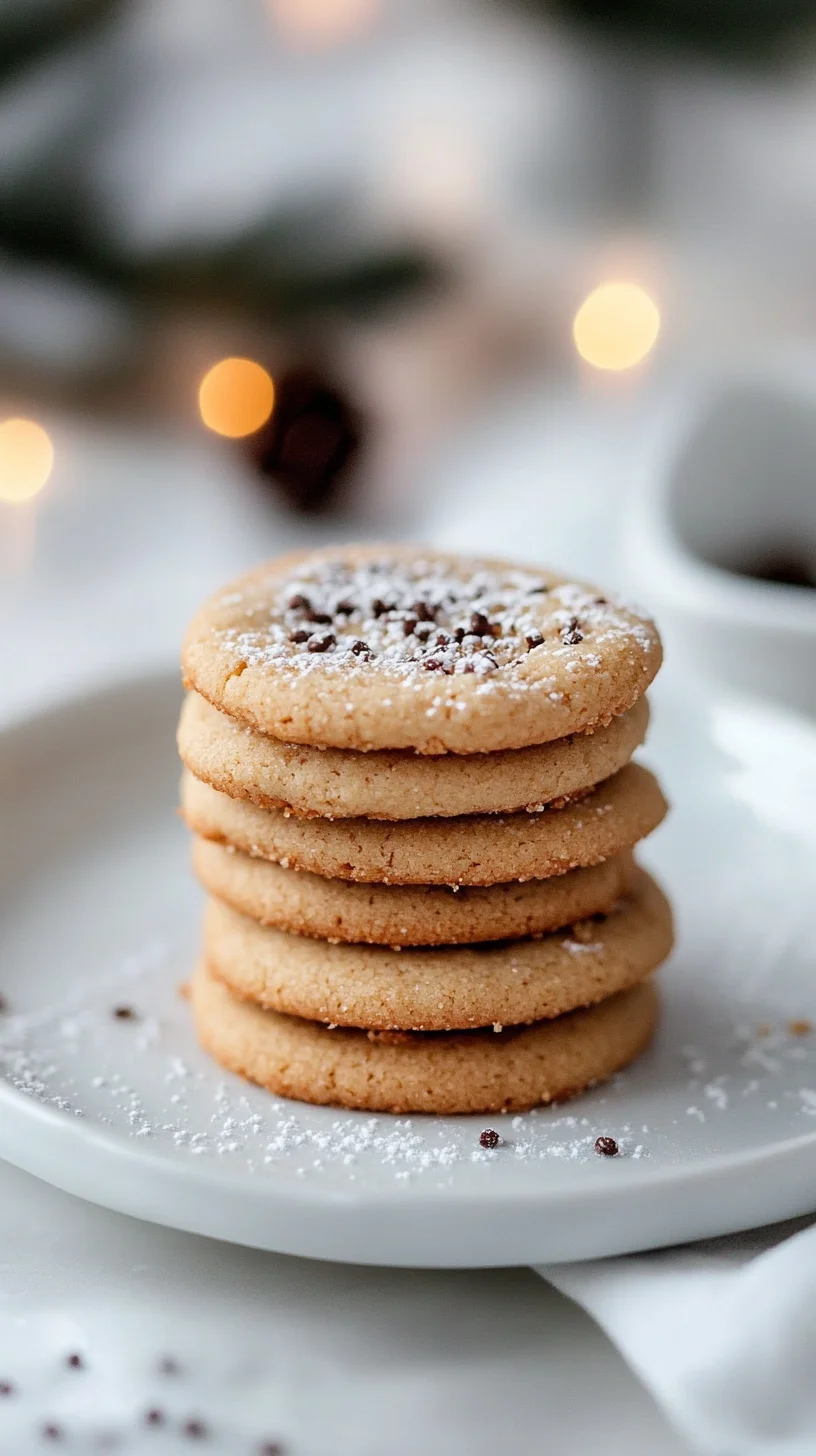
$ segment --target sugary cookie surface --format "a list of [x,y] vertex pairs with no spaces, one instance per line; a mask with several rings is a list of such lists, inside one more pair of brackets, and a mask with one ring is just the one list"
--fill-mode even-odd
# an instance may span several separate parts
[[393,547],[346,548],[284,558],[263,567],[211,598],[190,626],[182,658],[187,682],[218,707],[264,732],[291,742],[355,748],[413,748],[421,752],[484,752],[542,742],[603,722],[630,707],[652,679],[660,663],[660,643],[652,624],[595,589],[533,568]]

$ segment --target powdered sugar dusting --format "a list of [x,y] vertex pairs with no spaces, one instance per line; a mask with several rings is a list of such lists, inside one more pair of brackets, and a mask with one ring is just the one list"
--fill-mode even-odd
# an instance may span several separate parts
[[[308,1107],[272,1096],[221,1073],[194,1044],[187,1007],[175,991],[187,964],[170,942],[155,939],[107,974],[78,985],[60,1002],[37,1012],[0,1018],[0,1075],[10,1086],[72,1120],[82,1118],[154,1150],[235,1167],[255,1179],[286,1176],[365,1185],[386,1180],[399,1187],[426,1181],[443,1185],[473,1169],[473,1176],[511,1178],[539,1165],[598,1164],[593,1143],[599,1135],[614,1136],[626,1161],[669,1156],[676,1138],[678,1151],[696,1136],[704,1149],[714,1120],[727,1117],[747,1101],[767,1118],[788,1112],[809,1120],[816,1116],[816,1034],[791,1033],[789,1022],[770,1024],[759,1011],[755,1020],[716,1028],[716,1042],[686,1044],[670,1053],[680,1066],[680,1109],[668,1123],[657,1091],[649,1094],[649,1123],[631,1114],[643,1064],[575,1103],[510,1117],[492,1116],[502,1139],[497,1149],[482,1149],[477,1139],[486,1119],[375,1116]],[[591,941],[574,941],[576,955],[595,949]],[[132,1017],[117,1019],[116,1006],[132,1009]],[[670,1088],[678,1079],[668,1074],[660,1080]]]
[[[270,579],[265,589],[255,585],[246,599],[244,614],[228,611],[230,625],[217,630],[220,644],[234,661],[234,675],[249,667],[297,669],[298,674],[316,672],[366,673],[372,663],[398,678],[422,680],[428,671],[450,675],[471,673],[487,681],[499,668],[520,669],[531,652],[542,654],[558,669],[600,671],[605,647],[625,640],[634,652],[649,654],[655,642],[652,626],[592,589],[539,572],[517,568],[499,568],[478,562],[385,558],[355,563],[339,559],[314,558],[286,580]],[[230,610],[241,606],[240,592],[230,591],[216,605]],[[546,686],[557,702],[561,693],[554,678]],[[519,686],[529,678],[523,670],[515,673]]]

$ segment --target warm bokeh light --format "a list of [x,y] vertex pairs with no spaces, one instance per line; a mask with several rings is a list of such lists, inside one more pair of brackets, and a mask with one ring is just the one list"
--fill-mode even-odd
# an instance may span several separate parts
[[254,433],[268,420],[272,412],[275,394],[273,380],[267,371],[257,362],[242,357],[228,357],[213,365],[204,376],[199,388],[199,409],[203,423],[216,433],[232,438],[240,438]]
[[589,294],[576,313],[573,323],[573,336],[579,355],[589,364],[599,369],[615,371],[625,370],[632,367],[646,357],[656,342],[660,327],[660,313],[654,301],[642,287],[632,282],[608,282],[600,285]]
[[46,483],[51,473],[54,457],[53,447],[47,432],[34,421],[23,418],[11,418],[0,422],[0,500],[10,503],[21,503],[36,495]]
[[379,0],[268,0],[273,19],[281,35],[288,41],[310,46],[324,46],[341,42],[367,31],[374,22],[379,6]]

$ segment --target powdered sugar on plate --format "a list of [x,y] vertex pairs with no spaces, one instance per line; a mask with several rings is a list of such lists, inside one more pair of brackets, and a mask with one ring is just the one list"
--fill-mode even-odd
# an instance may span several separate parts
[[[708,1124],[747,1099],[809,1118],[816,1116],[816,1036],[806,1022],[770,1024],[760,1009],[755,1020],[714,1026],[706,1014],[707,1037],[699,1043],[683,1043],[668,1054],[683,1087],[674,1117],[636,1095],[643,1073],[636,1068],[574,1103],[515,1116],[447,1118],[375,1116],[309,1107],[272,1096],[225,1075],[194,1046],[187,1008],[177,989],[184,972],[179,951],[168,938],[150,940],[107,973],[73,986],[60,1001],[28,1015],[5,1014],[0,1021],[0,1076],[19,1093],[43,1103],[66,1117],[84,1119],[177,1157],[233,1164],[257,1181],[283,1170],[300,1178],[329,1178],[355,1184],[374,1169],[397,1186],[427,1179],[444,1185],[462,1165],[481,1166],[486,1175],[505,1179],[513,1168],[598,1162],[593,1146],[598,1135],[615,1137],[623,1160],[641,1160],[654,1154],[688,1156],[690,1127],[696,1126],[705,1145]],[[495,1126],[501,1140],[495,1149],[481,1147],[478,1134],[486,1125]],[[592,949],[591,943],[571,942],[576,955]]]

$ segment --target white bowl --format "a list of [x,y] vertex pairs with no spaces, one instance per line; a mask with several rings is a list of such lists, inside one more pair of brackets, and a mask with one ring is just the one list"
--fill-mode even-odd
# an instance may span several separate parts
[[756,579],[737,570],[741,564],[794,552],[816,581],[816,371],[792,374],[734,380],[690,391],[660,416],[631,496],[622,538],[628,578],[659,620],[671,659],[682,672],[692,668],[725,682],[816,714],[816,589]]

